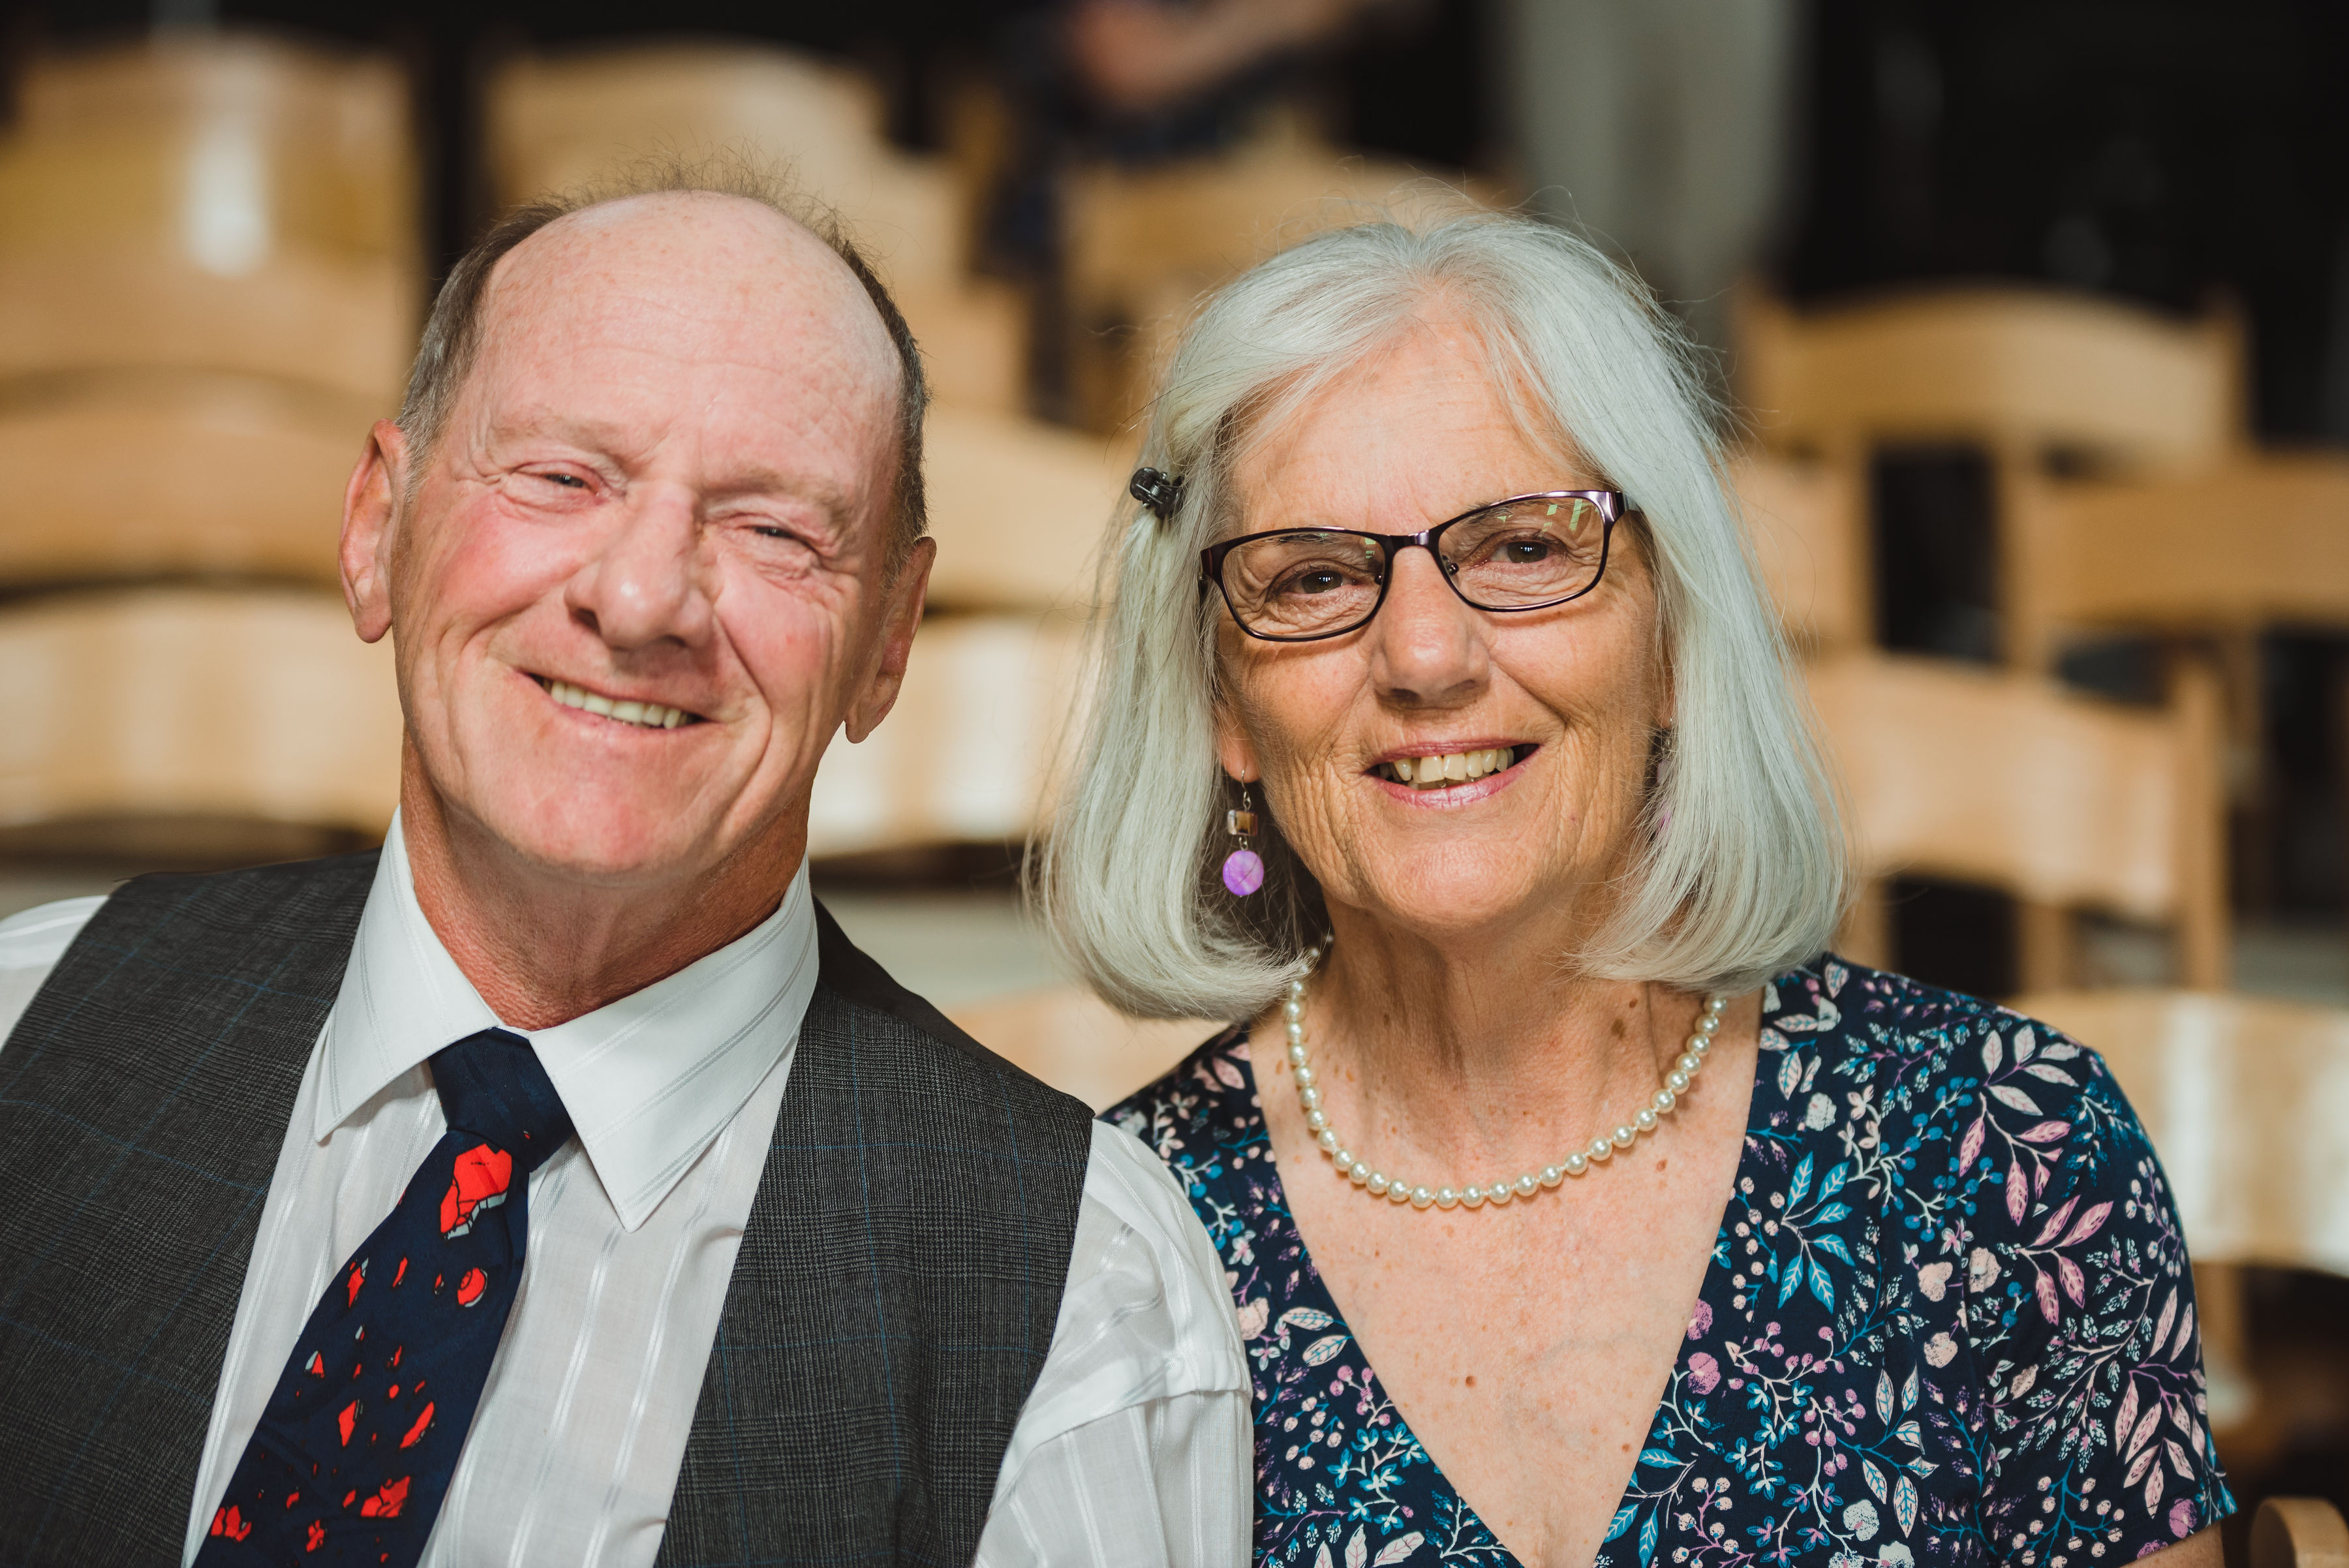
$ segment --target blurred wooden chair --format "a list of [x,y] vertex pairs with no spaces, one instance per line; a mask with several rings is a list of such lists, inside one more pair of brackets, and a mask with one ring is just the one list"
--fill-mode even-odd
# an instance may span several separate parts
[[373,411],[354,400],[249,377],[119,373],[87,396],[67,380],[0,388],[0,588],[13,590],[66,584],[179,577],[298,579],[330,587],[337,582],[337,544],[343,492]]
[[727,150],[787,167],[798,184],[836,208],[874,258],[925,350],[934,393],[947,403],[1012,411],[1025,404],[1028,312],[1017,289],[968,273],[975,202],[948,161],[901,153],[885,140],[881,93],[864,72],[792,51],[747,44],[657,43],[597,47],[512,58],[492,73],[485,96],[486,153],[494,196],[502,208],[547,192],[574,188],[648,155],[698,156]]
[[2324,1500],[2313,1498],[2269,1498],[2261,1502],[2253,1520],[2250,1550],[2251,1568],[2349,1568],[2349,1526],[2337,1508]]
[[2040,572],[2038,543],[2030,526],[2052,465],[2123,475],[2188,472],[2214,464],[2242,441],[2242,351],[2239,324],[2224,312],[2197,323],[2177,323],[2145,309],[2048,289],[1970,287],[1917,292],[1802,315],[1754,294],[1739,301],[1738,394],[1765,441],[1776,449],[1816,453],[1864,483],[1875,451],[1902,444],[1969,443],[1987,452],[1994,472],[1999,585],[2007,658],[2023,668],[2047,668],[2044,617],[2030,607]]
[[837,741],[826,753],[817,777],[811,808],[809,852],[817,857],[947,844],[996,844],[1025,838],[1050,793],[1063,729],[1079,696],[1081,625],[1075,618],[1051,615],[939,615],[926,618],[916,637],[904,687],[889,717],[861,745]]
[[927,503],[938,555],[927,591],[931,607],[962,610],[1042,610],[1089,604],[1098,555],[1113,508],[1136,510],[1123,496],[1133,466],[1131,450],[1124,441],[1077,433],[1037,421],[943,406],[932,413],[925,436]]
[[317,590],[156,588],[48,597],[0,608],[0,834],[14,850],[94,852],[122,846],[150,856],[193,837],[198,846],[218,843],[223,824],[303,827],[372,838],[385,831],[398,797],[402,723],[388,643],[361,644],[338,597]]
[[2242,1270],[2252,1265],[2307,1269],[2349,1277],[2349,1010],[2216,992],[2123,989],[2029,993],[2014,1001],[2016,1010],[2051,1023],[2099,1052],[2141,1118],[2158,1154],[2195,1265],[2214,1424],[2240,1431],[2265,1398],[2254,1393]]
[[1868,580],[1868,549],[1858,489],[1847,469],[1750,450],[1733,457],[1729,472],[1762,576],[1792,642],[1806,654],[1818,655],[1866,646],[1873,640],[1873,597]]
[[1400,163],[1361,159],[1299,135],[1275,133],[1233,152],[1138,171],[1105,165],[1081,169],[1067,180],[1063,194],[1062,264],[1071,327],[1071,378],[1083,422],[1101,431],[1123,430],[1136,415],[1157,368],[1195,300],[1255,263],[1314,234],[1398,212],[1421,216],[1498,204],[1501,193],[1485,184],[1440,182]]
[[2001,889],[2019,899],[2020,973],[2026,992],[2071,985],[2076,966],[2075,913],[2092,909],[2173,928],[2178,976],[2193,988],[2224,987],[2230,968],[2229,915],[2225,897],[2215,681],[2197,665],[2181,666],[2168,711],[2148,711],[2066,693],[2047,678],[1994,671],[1927,659],[1857,654],[1821,661],[1810,669],[1810,693],[1844,784],[1865,888],[1840,940],[1861,961],[1886,962],[1891,956],[1885,887],[1891,875],[1910,870]]
[[243,374],[347,395],[379,411],[397,405],[422,296],[407,81],[393,63],[264,39],[218,35],[160,36],[139,45],[35,57],[19,80],[19,115],[0,140],[0,382],[121,369]]
[[948,1011],[951,1020],[981,1043],[1040,1079],[1102,1110],[1158,1078],[1224,1026],[1203,1021],[1136,1020],[1118,1012],[1081,986],[1064,985],[963,1004]]

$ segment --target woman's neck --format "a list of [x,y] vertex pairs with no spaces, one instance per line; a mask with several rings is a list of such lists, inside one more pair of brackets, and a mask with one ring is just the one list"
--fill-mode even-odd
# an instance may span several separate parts
[[1649,1098],[1694,1023],[1703,999],[1645,982],[1592,979],[1573,971],[1562,933],[1533,933],[1454,942],[1428,940],[1345,910],[1332,909],[1335,946],[1307,986],[1305,1036],[1331,1122],[1362,1143],[1453,1168],[1498,1161],[1540,1166],[1624,1121]]

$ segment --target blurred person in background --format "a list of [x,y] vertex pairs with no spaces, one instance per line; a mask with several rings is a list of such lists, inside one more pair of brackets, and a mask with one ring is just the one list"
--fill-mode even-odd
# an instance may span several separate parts
[[1793,145],[1791,123],[1802,14],[1795,0],[1507,0],[1499,16],[1517,142],[1526,182],[1542,213],[1575,227],[1632,265],[1708,349],[1728,348],[1728,290],[1760,263],[1782,215]]
[[1031,880],[1061,944],[1107,1000],[1143,1016],[1246,1018],[1107,1116],[1167,1160],[1221,1251],[1255,1381],[1257,1563],[1809,1564],[2126,1562],[2157,1552],[2178,1568],[2218,1568],[2218,1521],[2234,1510],[2210,1444],[2189,1262],[2160,1168],[2137,1121],[2095,1054],[2027,1018],[1827,953],[1849,884],[1832,787],[1732,507],[1702,385],[1671,321],[1593,246],[1536,221],[1490,216],[1419,229],[1377,223],[1307,240],[1213,296],[1177,349],[1152,409],[1133,511],[1116,519],[1103,666],[1073,780]]
[[358,635],[393,638],[406,724],[400,810],[380,853],[202,877],[155,877],[0,924],[0,1386],[8,1413],[0,1555],[12,1563],[627,1563],[710,1561],[1085,1563],[1228,1564],[1243,1552],[1248,1516],[1246,1376],[1216,1257],[1162,1166],[1139,1144],[980,1048],[851,946],[810,894],[804,848],[812,780],[836,729],[860,741],[887,714],[906,667],[935,546],[923,536],[921,362],[896,307],[831,221],[744,171],[670,174],[510,214],[458,265],[438,298],[399,421],[375,425],[347,494],[342,572]]

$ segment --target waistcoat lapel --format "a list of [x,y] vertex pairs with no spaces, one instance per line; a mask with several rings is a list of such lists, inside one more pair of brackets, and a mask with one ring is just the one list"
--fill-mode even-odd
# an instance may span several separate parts
[[178,1563],[212,1404],[263,1204],[305,1068],[337,991],[377,862],[371,854],[217,875],[141,877],[117,891],[81,930],[0,1052],[0,1561],[104,1564]]

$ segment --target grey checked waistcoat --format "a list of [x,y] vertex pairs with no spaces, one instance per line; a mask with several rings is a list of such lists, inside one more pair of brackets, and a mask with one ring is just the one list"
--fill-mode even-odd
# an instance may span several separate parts
[[[306,1061],[337,992],[375,867],[370,855],[222,874],[140,877],[119,890],[87,924],[0,1052],[0,1564],[162,1565],[179,1562],[211,1407],[258,1220]],[[714,1342],[658,1560],[662,1564],[968,1563],[975,1553],[1003,1453],[1050,1344],[1075,1229],[1091,1137],[1087,1109],[993,1056],[890,979],[820,911],[820,973]]]

